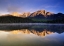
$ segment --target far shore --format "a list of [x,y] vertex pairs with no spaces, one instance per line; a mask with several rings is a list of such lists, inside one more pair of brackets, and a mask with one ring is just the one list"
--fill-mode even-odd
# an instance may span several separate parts
[[0,23],[0,25],[64,25],[64,23]]

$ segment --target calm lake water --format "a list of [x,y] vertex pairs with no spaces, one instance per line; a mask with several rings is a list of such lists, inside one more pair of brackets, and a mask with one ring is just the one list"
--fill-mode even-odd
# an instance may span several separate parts
[[35,25],[31,26],[33,25],[29,26],[19,26],[21,25],[17,26],[18,25],[14,26],[4,26],[0,25],[0,46],[64,46],[64,25],[44,25],[40,26],[42,25],[38,26],[40,25],[34,26]]

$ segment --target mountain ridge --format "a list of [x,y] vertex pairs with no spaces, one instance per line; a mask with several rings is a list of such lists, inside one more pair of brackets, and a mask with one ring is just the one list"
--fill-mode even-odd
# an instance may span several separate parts
[[13,15],[7,14],[8,15],[0,16],[0,23],[64,23],[64,14],[63,13],[59,13],[55,14],[50,12],[46,12],[45,10],[40,10],[32,13],[30,13],[26,14],[28,13],[23,13],[21,17],[21,15],[19,16],[15,15],[17,16]]
[[[46,10],[39,10],[32,13],[28,12],[21,13],[21,14],[17,12],[10,13],[9,15],[11,15],[21,17],[26,17],[33,16],[41,14],[45,16],[48,15],[55,14],[51,12],[47,12]],[[4,16],[6,15],[8,14],[4,14]],[[1,16],[1,15],[0,14],[0,16]]]

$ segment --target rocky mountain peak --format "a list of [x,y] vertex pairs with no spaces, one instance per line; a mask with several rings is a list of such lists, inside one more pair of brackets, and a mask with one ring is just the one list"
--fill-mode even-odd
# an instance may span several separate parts
[[22,13],[21,17],[26,17],[30,16],[30,12],[26,12]]
[[46,10],[39,10],[35,12],[30,15],[32,17],[39,15],[42,15],[46,17],[48,15],[52,15],[53,13],[45,11]]

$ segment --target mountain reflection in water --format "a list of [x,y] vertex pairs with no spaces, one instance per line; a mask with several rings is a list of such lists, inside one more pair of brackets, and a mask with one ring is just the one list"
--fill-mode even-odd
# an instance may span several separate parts
[[23,30],[18,30],[8,31],[12,34],[20,34],[18,33],[25,34],[30,34],[31,33],[38,36],[44,36],[55,33],[50,31],[45,30],[40,32],[35,30],[34,30],[22,29]]
[[12,31],[12,29],[9,30],[8,28],[8,30],[4,28],[2,28],[6,30],[0,30],[0,46],[63,46],[64,44],[64,26],[60,25],[61,26],[55,25],[52,26],[52,25],[49,26],[25,26],[23,30],[23,28],[19,29],[16,29],[15,31],[15,27]]

